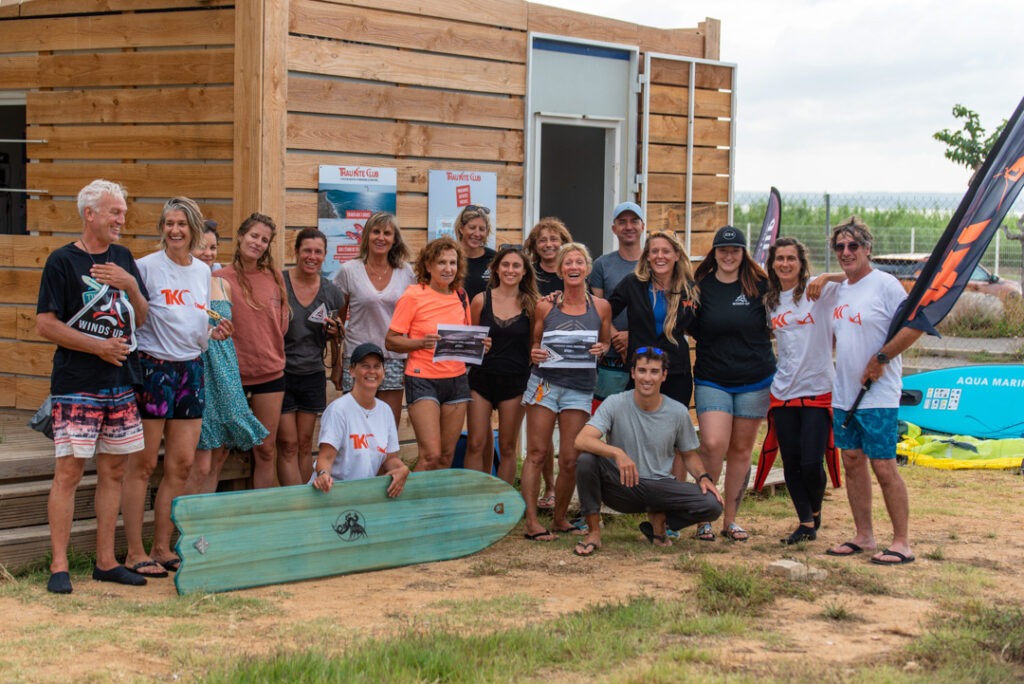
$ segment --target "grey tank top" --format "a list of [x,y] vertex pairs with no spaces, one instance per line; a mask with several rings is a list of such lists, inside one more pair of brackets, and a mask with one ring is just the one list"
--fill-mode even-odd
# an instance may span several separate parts
[[[556,304],[544,319],[544,331],[567,331],[588,330],[601,331],[601,319],[588,293],[586,300],[586,311],[579,315],[566,314]],[[597,374],[596,365],[592,368],[573,368],[567,369],[534,367],[532,372],[549,383],[560,387],[590,393],[595,390]]]

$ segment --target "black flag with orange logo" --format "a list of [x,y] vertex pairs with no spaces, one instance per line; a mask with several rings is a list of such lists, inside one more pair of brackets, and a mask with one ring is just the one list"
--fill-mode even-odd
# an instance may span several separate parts
[[[1024,170],[1024,100],[1022,100],[973,179],[968,190],[928,259],[902,307],[893,320],[888,330],[887,343],[903,328],[908,327],[938,336],[936,327],[950,311],[963,290],[1002,220],[1013,204],[1021,189]],[[871,381],[867,379],[842,425],[847,427],[865,394],[871,387]]]
[[1020,192],[1024,178],[1024,100],[1022,100],[971,183],[969,189],[932,252],[899,315],[894,318],[888,333],[889,339],[905,326],[937,336],[935,328],[951,309],[963,290],[1004,217]]

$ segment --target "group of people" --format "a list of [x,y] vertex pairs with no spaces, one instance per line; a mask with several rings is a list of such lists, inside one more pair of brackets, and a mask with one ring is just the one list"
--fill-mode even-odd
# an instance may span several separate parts
[[[752,260],[740,230],[723,226],[697,271],[673,231],[646,233],[644,210],[628,201],[612,211],[616,249],[595,261],[558,218],[542,219],[519,246],[487,247],[493,228],[488,208],[469,204],[456,219],[454,234],[430,241],[413,260],[394,215],[380,212],[365,221],[357,259],[344,263],[332,281],[321,275],[328,241],[316,228],[297,232],[294,267],[279,272],[272,256],[277,227],[270,217],[254,212],[238,228],[230,265],[216,264],[218,233],[190,198],[171,198],[159,217],[159,250],[136,261],[117,241],[125,221],[126,193],[117,183],[97,180],[79,192],[82,237],[51,254],[44,269],[37,310],[37,331],[57,344],[51,387],[57,462],[48,507],[53,554],[48,590],[70,593],[67,552],[77,486],[87,458],[96,456],[97,580],[137,585],[176,570],[180,561],[171,547],[170,503],[179,494],[213,492],[229,449],[252,450],[254,487],[305,483],[328,492],[334,481],[389,474],[389,496],[399,496],[409,471],[398,456],[398,422],[404,403],[419,447],[415,470],[450,468],[463,426],[467,427],[465,466],[491,472],[495,458],[492,416],[497,411],[498,477],[514,483],[518,433],[526,418],[526,454],[521,473],[526,539],[551,542],[560,533],[583,534],[573,552],[586,557],[601,547],[601,502],[624,512],[647,512],[641,531],[652,544],[668,545],[670,533],[695,524],[698,539],[715,540],[711,522],[723,517],[722,535],[739,542],[750,536],[735,520],[750,472],[751,450],[768,410],[800,523],[786,543],[816,538],[825,486],[822,458],[836,423],[835,444],[842,449],[857,534],[828,553],[841,556],[873,548],[868,461],[878,477],[893,519],[894,541],[875,561],[893,564],[913,560],[906,531],[906,491],[894,466],[895,414],[899,391],[899,354],[915,336],[875,339],[902,300],[903,288],[869,266],[871,232],[854,218],[836,228],[831,240],[844,272],[810,283],[805,248],[796,240],[781,238],[771,250],[768,273]],[[486,326],[481,364],[434,359],[440,325]],[[586,342],[593,367],[552,365],[548,340],[567,333]],[[343,396],[327,407],[324,355],[329,339],[344,340]],[[142,536],[147,489],[163,441],[163,473],[155,499],[153,541],[147,553]],[[848,394],[869,377],[877,385],[847,427]],[[122,566],[113,555],[117,512],[122,512],[129,551]],[[697,441],[687,408],[693,389],[701,437]],[[582,521],[568,519],[569,502],[578,488]],[[316,417],[323,413],[316,459],[312,442]],[[539,510],[552,509],[550,528],[540,523]],[[697,342],[692,373],[687,335]],[[715,487],[727,465],[723,494]],[[832,371],[833,335],[839,372]]]

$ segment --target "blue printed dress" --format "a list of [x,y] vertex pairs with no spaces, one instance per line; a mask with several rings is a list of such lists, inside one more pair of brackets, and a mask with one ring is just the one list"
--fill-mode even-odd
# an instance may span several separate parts
[[[225,447],[246,451],[261,443],[269,434],[268,430],[259,422],[250,409],[245,397],[239,372],[235,348],[232,338],[221,341],[210,339],[207,350],[202,354],[205,367],[205,406],[198,449],[203,450]],[[224,318],[231,319],[231,302],[224,299],[211,299],[210,308]]]

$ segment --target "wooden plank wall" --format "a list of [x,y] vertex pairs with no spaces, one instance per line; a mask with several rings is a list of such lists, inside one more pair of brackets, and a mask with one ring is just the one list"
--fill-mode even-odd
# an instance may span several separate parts
[[696,64],[693,88],[694,108],[693,135],[689,140],[690,62],[652,58],[650,80],[650,115],[648,185],[648,229],[684,230],[687,193],[686,159],[689,147],[693,152],[691,256],[704,256],[709,249],[715,230],[728,222],[729,180],[731,150],[732,104],[734,69],[725,65]]
[[319,164],[354,164],[398,167],[398,217],[408,242],[416,249],[426,241],[428,171],[445,167],[498,173],[497,242],[522,242],[524,178],[524,100],[526,93],[528,31],[635,45],[651,50],[701,57],[718,50],[717,32],[710,40],[704,27],[691,30],[660,30],[515,0],[426,0],[416,3],[388,0],[291,0],[289,13],[286,169],[286,223],[290,230],[316,224],[317,169]]
[[50,251],[74,239],[81,226],[74,201],[78,191],[96,177],[124,183],[129,193],[129,212],[123,242],[139,257],[155,248],[156,224],[163,201],[176,194],[196,198],[205,214],[230,227],[232,220],[234,125],[234,4],[217,0],[40,0],[0,6],[0,91],[25,93],[27,139],[46,141],[27,145],[27,187],[40,190],[27,201],[27,236],[0,235],[0,406],[35,410],[47,392],[53,346],[34,336],[34,314],[40,271]]

